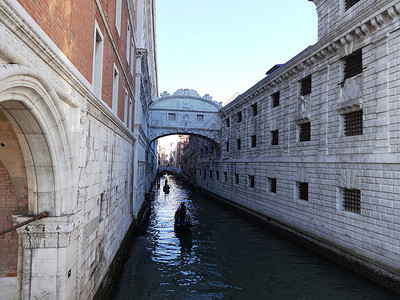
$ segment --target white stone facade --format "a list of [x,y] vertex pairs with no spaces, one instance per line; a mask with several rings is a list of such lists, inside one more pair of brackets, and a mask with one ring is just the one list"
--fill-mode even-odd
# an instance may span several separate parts
[[[398,1],[387,1],[361,0],[351,7],[345,10],[345,1],[315,1],[319,18],[319,41],[270,74],[221,110],[222,126],[221,157],[197,156],[196,184],[211,192],[326,243],[396,274],[400,274],[400,209],[399,120],[400,54],[400,5]],[[362,69],[355,75],[347,78],[343,73],[348,72],[349,58],[354,52],[362,57]],[[311,75],[310,93],[306,92],[302,82]],[[310,136],[300,136],[308,122],[310,126]],[[362,117],[354,118],[347,113],[360,112]],[[242,113],[242,120],[238,123],[238,113]],[[348,193],[361,193],[352,198]],[[279,91],[279,102],[274,98]]]

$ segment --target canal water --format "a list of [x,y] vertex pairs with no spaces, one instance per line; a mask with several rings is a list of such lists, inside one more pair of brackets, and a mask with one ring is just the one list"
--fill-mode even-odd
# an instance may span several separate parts
[[[149,227],[146,234],[135,238],[132,243],[128,258],[111,299],[289,299],[399,299],[400,296],[356,274],[321,257],[245,218],[241,215],[222,206],[200,193],[183,188],[172,176],[161,177],[161,187],[167,177],[172,192],[165,196],[161,189],[157,190],[153,201]],[[173,215],[181,202],[185,202],[193,223],[192,231],[182,235],[174,233]]]

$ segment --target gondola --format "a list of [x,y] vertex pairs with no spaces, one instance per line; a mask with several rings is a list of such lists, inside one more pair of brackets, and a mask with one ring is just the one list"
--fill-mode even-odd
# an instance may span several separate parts
[[175,216],[174,221],[174,229],[177,230],[189,230],[191,227],[191,222],[189,217],[187,216],[185,217],[183,221],[181,221],[181,219],[179,217]]

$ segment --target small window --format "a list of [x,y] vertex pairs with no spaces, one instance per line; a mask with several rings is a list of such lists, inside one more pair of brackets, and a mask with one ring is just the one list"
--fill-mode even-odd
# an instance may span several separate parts
[[128,127],[128,116],[129,102],[128,91],[125,89],[124,110],[124,121],[123,121],[126,127],[127,125]]
[[237,140],[237,150],[241,150],[241,139],[237,139],[236,142]]
[[116,9],[115,24],[117,31],[118,35],[120,35],[121,27],[121,16],[122,4],[122,0],[116,0]]
[[345,10],[347,10],[353,6],[361,0],[345,0]]
[[210,170],[209,174],[209,178],[212,179],[212,170]]
[[252,110],[253,114],[253,116],[256,116],[258,113],[258,107],[256,102],[255,104],[251,105]]
[[130,61],[130,34],[131,30],[130,28],[129,21],[127,21],[127,34],[126,47],[127,45],[126,50],[126,58],[128,65]]
[[216,171],[216,179],[219,180],[219,171]]
[[204,115],[197,115],[197,122],[204,122]]
[[363,68],[362,63],[362,52],[363,51],[359,50],[354,53],[348,56],[344,59],[344,79],[347,79],[362,73]]
[[101,99],[102,86],[102,80],[103,58],[103,51],[104,45],[103,36],[97,22],[95,24],[94,50],[93,59],[93,72],[92,76],[93,90],[94,95],[98,98]]
[[306,141],[310,141],[310,122],[306,122],[308,123],[303,123],[299,125],[299,141],[302,142]]
[[168,113],[168,121],[176,121],[176,114],[174,113]]
[[359,189],[350,189],[344,188],[343,191],[343,206],[344,210],[351,211],[349,212],[361,213],[361,193]]
[[235,174],[235,184],[238,185],[239,183],[239,174]]
[[226,152],[229,152],[229,142],[226,142]]
[[308,183],[306,182],[298,182],[298,193],[299,199],[308,201]]
[[256,147],[256,135],[252,135],[251,138],[251,146],[252,148]]
[[242,122],[242,112],[238,112],[237,115],[237,121],[238,123]]
[[205,168],[203,175],[203,179],[205,180],[206,179],[206,175],[207,173]]
[[280,100],[280,93],[279,91],[271,95],[272,101],[272,106],[273,108],[279,106]]
[[230,118],[227,118],[226,121],[226,126],[227,128],[230,127]]
[[301,81],[301,96],[303,96],[307,95],[311,93],[311,76],[309,76],[305,78]]
[[254,188],[255,186],[255,179],[254,175],[250,175],[248,176],[249,182],[249,186],[250,188]]
[[348,113],[343,115],[344,121],[344,134],[347,136],[363,135],[363,110],[358,110],[360,111],[356,111]]
[[224,172],[224,180],[226,183],[228,179],[228,175],[227,172]]
[[279,143],[279,139],[278,130],[273,130],[275,131],[271,131],[271,145],[278,145]]
[[277,186],[277,182],[276,178],[269,178],[269,191],[272,193],[276,193]]
[[117,68],[114,64],[113,79],[113,87],[112,106],[112,110],[115,115],[117,115],[118,111],[118,101],[119,83],[119,73]]

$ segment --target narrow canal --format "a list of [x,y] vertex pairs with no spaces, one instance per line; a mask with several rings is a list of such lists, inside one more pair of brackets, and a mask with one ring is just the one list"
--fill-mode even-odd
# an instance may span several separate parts
[[[153,203],[149,227],[146,234],[135,238],[132,244],[128,258],[111,299],[275,299],[399,299],[399,296],[366,279],[355,274],[264,228],[229,210],[201,194],[181,187],[171,176],[166,176],[161,179],[161,187],[166,177],[171,187],[170,195],[165,196],[161,189],[157,190]],[[176,209],[183,200],[193,221],[191,233],[177,237],[174,231],[173,218]]]

